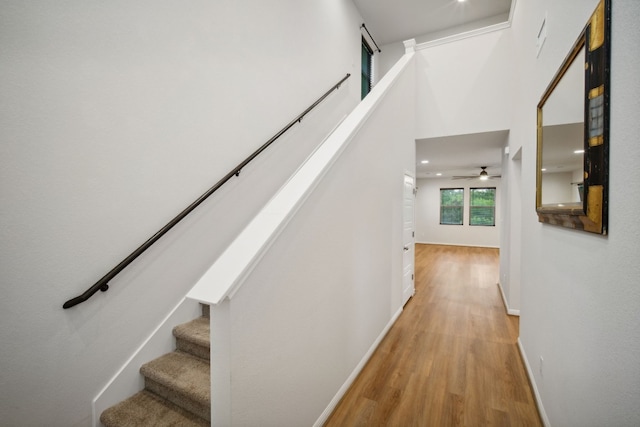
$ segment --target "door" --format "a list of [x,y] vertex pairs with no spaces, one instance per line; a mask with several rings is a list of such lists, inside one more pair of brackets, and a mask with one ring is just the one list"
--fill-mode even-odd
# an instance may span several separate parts
[[415,185],[415,181],[414,177],[405,174],[404,179],[403,204],[403,269],[402,292],[402,304],[404,305],[415,292],[414,281],[415,242],[414,219]]

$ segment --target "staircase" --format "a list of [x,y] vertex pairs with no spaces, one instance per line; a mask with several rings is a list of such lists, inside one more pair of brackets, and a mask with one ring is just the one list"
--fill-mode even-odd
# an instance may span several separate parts
[[176,326],[173,331],[176,341],[176,350],[162,356],[143,365],[139,370],[145,379],[145,388],[127,399],[105,410],[101,415],[100,420],[105,427],[166,426],[210,426],[210,339],[209,306],[202,305],[202,316],[187,323]]

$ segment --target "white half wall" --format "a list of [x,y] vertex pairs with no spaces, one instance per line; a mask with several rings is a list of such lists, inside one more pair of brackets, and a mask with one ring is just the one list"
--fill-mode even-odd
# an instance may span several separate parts
[[[416,242],[437,244],[488,247],[500,248],[501,213],[501,179],[495,179],[487,181],[469,180],[429,179],[417,179],[418,190],[416,198]],[[480,188],[483,187],[496,187],[495,226],[469,226],[469,200],[470,188]],[[440,225],[440,188],[464,188],[464,202],[463,225]]]
[[[403,212],[404,175],[406,171],[415,173],[414,124],[415,67],[412,59],[379,105],[365,121],[343,151],[235,293],[222,306],[228,308],[230,377],[231,399],[231,424],[241,426],[311,426],[323,415],[345,383],[402,308]],[[368,173],[360,172],[361,165],[366,165]]]

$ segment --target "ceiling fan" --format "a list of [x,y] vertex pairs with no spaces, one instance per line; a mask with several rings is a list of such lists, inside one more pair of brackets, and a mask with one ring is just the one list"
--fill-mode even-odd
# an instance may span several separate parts
[[457,176],[453,176],[452,180],[453,179],[475,179],[486,180],[490,179],[501,178],[501,175],[489,175],[487,171],[486,172],[487,166],[481,166],[481,171],[479,175]]

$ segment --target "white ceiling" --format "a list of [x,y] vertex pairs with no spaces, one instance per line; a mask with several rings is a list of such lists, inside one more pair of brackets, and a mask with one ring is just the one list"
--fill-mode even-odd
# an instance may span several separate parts
[[[504,147],[509,131],[500,131],[424,139],[416,140],[416,172],[418,178],[445,178],[455,176],[479,175],[482,166],[486,166],[489,175],[501,175],[501,160]],[[429,160],[428,164],[422,164],[422,160]],[[438,177],[438,173],[443,174]]]
[[509,15],[512,0],[466,0],[462,2],[454,0],[353,0],[365,23],[378,45],[398,42],[424,35],[443,31],[462,26],[468,32],[477,22],[477,27],[484,26],[487,19],[497,16]]
[[[418,37],[431,34],[442,36],[468,31],[490,25],[493,17],[506,21],[509,16],[512,0],[467,0],[463,2],[456,0],[353,0],[376,43],[381,46],[414,38],[422,41],[431,37]],[[482,166],[488,166],[487,172],[491,175],[499,175],[501,171],[501,159],[502,147],[506,141],[508,131],[475,134],[416,140],[416,169],[418,178],[435,178],[479,174]],[[425,166],[419,162],[425,159],[430,161]],[[442,176],[435,175],[442,172]]]

